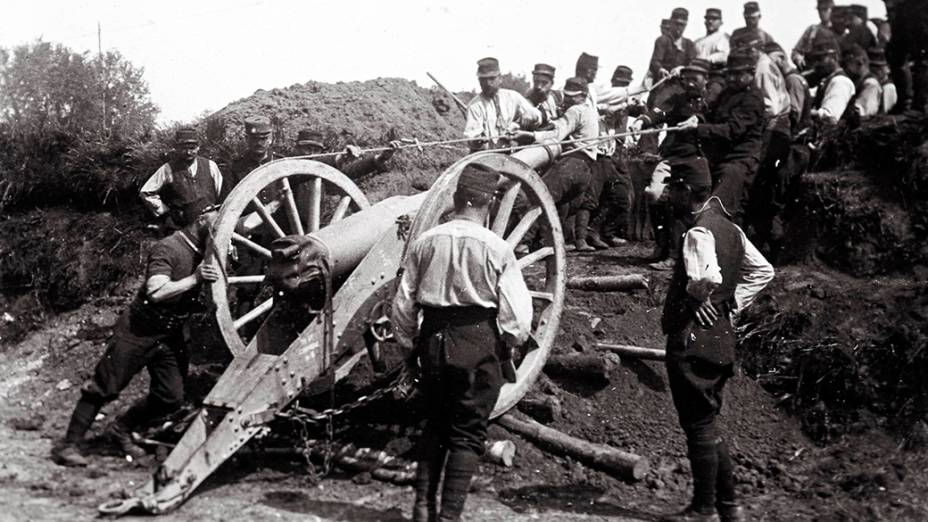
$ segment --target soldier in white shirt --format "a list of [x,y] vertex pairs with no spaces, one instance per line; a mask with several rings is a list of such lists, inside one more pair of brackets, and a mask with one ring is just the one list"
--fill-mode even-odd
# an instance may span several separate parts
[[520,94],[512,90],[500,88],[500,67],[497,59],[488,57],[478,61],[478,76],[481,92],[468,103],[464,137],[474,139],[470,145],[472,151],[491,148],[505,147],[509,145],[508,134],[518,129],[532,129],[541,124],[542,119],[541,112]]

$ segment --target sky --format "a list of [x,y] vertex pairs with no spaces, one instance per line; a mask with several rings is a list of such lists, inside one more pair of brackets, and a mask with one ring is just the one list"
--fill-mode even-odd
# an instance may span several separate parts
[[[97,52],[99,23],[103,50],[115,49],[144,70],[153,101],[160,109],[159,124],[190,120],[257,91],[311,81],[334,82],[390,77],[408,78],[429,87],[428,70],[452,90],[476,90],[476,60],[489,55],[500,59],[502,70],[529,76],[534,63],[545,62],[557,67],[556,84],[559,88],[572,73],[577,56],[583,51],[600,57],[599,82],[607,82],[616,64],[630,65],[638,82],[645,72],[661,18],[666,18],[677,5],[690,9],[690,22],[684,36],[694,39],[704,35],[703,17],[706,7],[721,7],[726,33],[742,25],[742,0],[572,0],[568,2],[505,0],[437,0],[417,1],[391,0],[161,0],[157,1],[33,0],[6,4],[0,20],[0,47],[7,48],[39,39],[64,44],[78,52]],[[806,26],[818,21],[814,0],[761,0],[761,26],[790,50]],[[868,7],[870,18],[886,16],[882,0],[857,0]]]

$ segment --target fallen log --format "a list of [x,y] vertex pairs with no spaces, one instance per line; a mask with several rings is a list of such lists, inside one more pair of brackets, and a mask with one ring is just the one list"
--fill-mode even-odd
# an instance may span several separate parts
[[544,367],[544,372],[549,375],[583,379],[587,380],[591,379],[608,380],[610,373],[618,366],[614,358],[606,357],[599,353],[576,353],[549,357]]
[[542,396],[525,397],[517,404],[517,408],[522,412],[531,417],[543,423],[548,423],[560,420],[562,416],[562,407],[558,397],[548,395]]
[[559,431],[528,419],[520,419],[510,414],[506,414],[496,419],[500,424],[511,431],[525,437],[542,447],[559,455],[567,455],[593,467],[601,469],[628,481],[636,481],[642,479],[648,471],[649,463],[646,458],[602,444],[592,443],[563,433]]
[[605,343],[596,343],[596,348],[626,357],[651,360],[663,360],[667,357],[665,350],[648,348],[629,345]]
[[641,274],[633,274],[629,275],[591,276],[569,278],[566,283],[568,289],[603,292],[633,290],[643,289],[647,290],[649,286],[648,278]]

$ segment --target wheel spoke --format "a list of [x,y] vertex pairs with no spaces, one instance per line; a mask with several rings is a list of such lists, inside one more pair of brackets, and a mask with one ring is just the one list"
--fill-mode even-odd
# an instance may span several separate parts
[[267,207],[263,204],[259,198],[255,197],[252,201],[259,215],[266,224],[271,227],[274,232],[277,236],[283,238],[285,234],[277,222],[273,218]]
[[283,178],[282,180],[283,192],[285,197],[287,214],[292,233],[303,235],[304,233],[293,192],[288,178]]
[[344,218],[347,211],[351,202],[351,198],[347,196],[343,196],[340,200],[333,214],[329,223],[331,226],[331,224],[341,220]]
[[237,233],[233,232],[232,236],[232,240],[243,245],[247,247],[259,255],[268,259],[272,257],[271,251],[252,241],[244,236]]
[[255,284],[264,282],[266,276],[262,275],[254,275],[250,276],[231,276],[227,279],[229,284]]
[[530,265],[554,254],[554,247],[545,247],[528,254],[517,260],[517,263],[520,269],[523,270]]
[[521,182],[515,182],[511,187],[510,186],[500,200],[498,209],[492,225],[492,231],[503,238],[507,224],[508,225],[516,199],[521,189]]
[[318,231],[320,227],[321,204],[322,194],[322,178],[315,177],[308,182],[304,186],[307,209],[305,232],[310,233]]
[[534,207],[525,214],[506,239],[509,244],[514,247],[518,245],[528,231],[541,215],[543,211],[541,207]]
[[533,299],[537,299],[544,300],[549,302],[553,302],[554,298],[554,294],[550,292],[530,291],[529,293]]
[[256,319],[271,309],[273,305],[273,299],[268,299],[263,302],[241,317],[234,321],[233,325],[236,330]]

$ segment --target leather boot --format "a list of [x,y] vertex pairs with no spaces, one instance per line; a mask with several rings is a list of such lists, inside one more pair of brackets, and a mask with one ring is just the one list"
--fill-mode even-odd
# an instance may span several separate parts
[[715,513],[717,479],[718,473],[718,443],[714,441],[709,443],[701,442],[688,442],[688,455],[691,465],[693,484],[693,499],[690,505],[696,513]]
[[418,463],[415,485],[416,496],[413,511],[412,522],[436,522],[438,518],[438,508],[437,495],[442,471],[447,453],[443,448],[436,448],[429,450],[429,455]]
[[716,483],[716,506],[721,522],[741,522],[745,520],[745,516],[742,508],[737,505],[735,498],[735,488],[733,464],[727,444],[724,440],[720,440],[717,444],[718,465]]
[[471,479],[478,466],[479,458],[477,454],[469,450],[457,450],[449,453],[445,469],[445,474],[442,492],[440,522],[455,522],[459,521],[468,495]]
[[717,507],[720,522],[743,522],[746,520],[746,516],[742,507],[733,502],[718,502]]
[[578,252],[592,252],[597,249],[587,243],[587,238],[590,215],[590,211],[582,210],[577,212],[575,219],[574,233],[575,239],[574,243]]
[[661,517],[659,522],[720,522],[719,516],[714,511],[708,512],[702,512],[690,505],[681,512]]
[[587,240],[589,244],[598,250],[603,250],[611,248],[611,246],[601,238],[600,234],[594,230],[589,233]]

